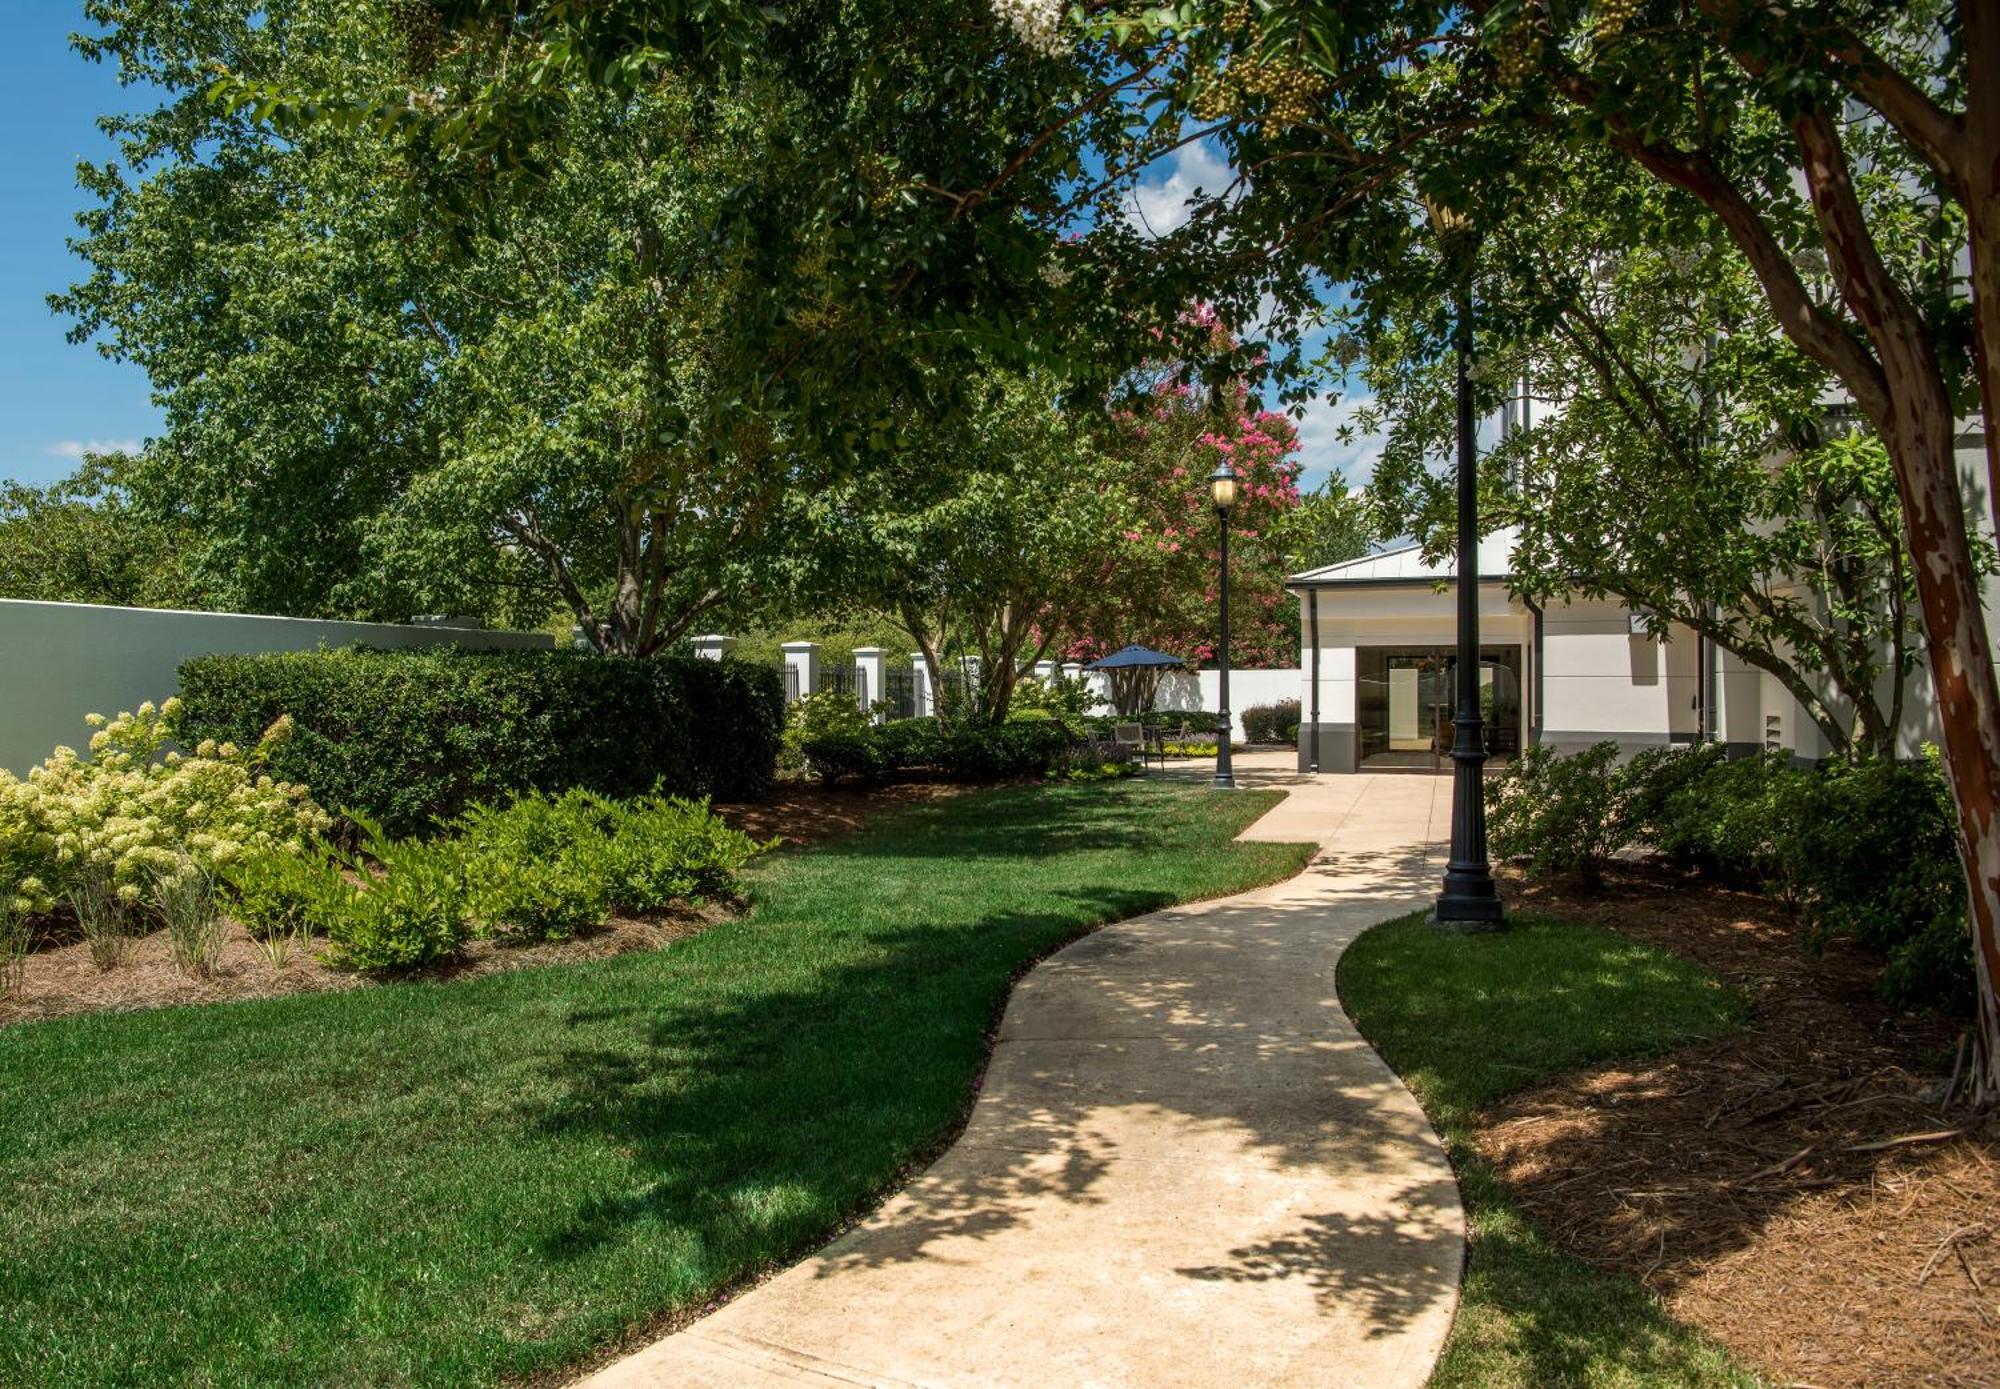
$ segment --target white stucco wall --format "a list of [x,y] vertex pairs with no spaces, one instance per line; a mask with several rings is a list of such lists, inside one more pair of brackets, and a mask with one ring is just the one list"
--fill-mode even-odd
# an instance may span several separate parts
[[1664,743],[1676,735],[1691,736],[1697,728],[1698,644],[1692,631],[1672,628],[1665,639],[1633,631],[1628,608],[1612,600],[1581,600],[1548,605],[1544,616],[1543,740],[1567,744],[1611,738],[1630,743]]
[[356,644],[387,649],[455,644],[482,649],[552,647],[554,639],[545,634],[161,610],[0,599],[0,766],[21,776],[60,744],[82,749],[88,742],[87,714],[128,712],[149,699],[157,703],[177,692],[177,667],[192,656],[290,651]]
[[[1242,716],[1244,709],[1288,700],[1304,700],[1307,679],[1302,669],[1233,669],[1230,674],[1230,704],[1236,739],[1245,738]],[[1219,709],[1220,671],[1210,669],[1197,672],[1171,671],[1162,677],[1154,701],[1156,709],[1196,714],[1207,711],[1211,716]],[[1087,679],[1106,702],[1098,712],[1109,712],[1109,681],[1102,673],[1087,672]]]

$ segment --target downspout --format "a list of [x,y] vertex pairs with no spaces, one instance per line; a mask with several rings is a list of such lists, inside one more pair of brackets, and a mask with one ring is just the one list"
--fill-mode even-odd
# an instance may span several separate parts
[[1533,678],[1531,684],[1529,730],[1531,743],[1539,746],[1543,727],[1545,632],[1543,607],[1535,601],[1524,597],[1522,601],[1533,615],[1532,638]]
[[1317,587],[1307,589],[1310,638],[1310,710],[1311,748],[1309,771],[1317,775],[1320,769],[1320,646],[1317,610]]

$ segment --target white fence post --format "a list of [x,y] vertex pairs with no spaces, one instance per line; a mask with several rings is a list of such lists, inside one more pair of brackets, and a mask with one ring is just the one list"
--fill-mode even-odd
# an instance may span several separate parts
[[925,717],[934,714],[927,659],[921,652],[912,653],[912,668],[915,717]]
[[737,644],[738,638],[721,634],[704,634],[690,638],[692,653],[697,658],[720,661],[729,655]]
[[820,646],[815,641],[784,642],[781,647],[787,674],[788,698],[801,701],[816,691],[818,686]]
[[1034,677],[1045,685],[1051,683],[1057,678],[1060,669],[1059,663],[1053,660],[1043,660],[1037,662],[1034,667]]
[[861,687],[857,692],[857,701],[862,710],[871,713],[872,722],[886,722],[886,715],[871,712],[871,705],[886,698],[887,648],[871,647],[855,648],[853,652],[854,663],[860,674]]

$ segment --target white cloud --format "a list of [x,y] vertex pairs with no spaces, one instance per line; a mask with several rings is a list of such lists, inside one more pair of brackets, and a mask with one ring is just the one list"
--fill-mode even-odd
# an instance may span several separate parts
[[1190,202],[1198,193],[1211,197],[1220,195],[1234,180],[1234,172],[1225,159],[1199,140],[1176,151],[1167,164],[1170,170],[1164,178],[1136,183],[1126,202],[1126,221],[1142,234],[1160,237],[1185,225],[1191,214]]
[[1337,399],[1317,397],[1307,406],[1303,417],[1295,420],[1300,442],[1299,455],[1303,468],[1300,484],[1302,491],[1316,489],[1329,474],[1340,474],[1351,487],[1368,483],[1386,439],[1386,433],[1359,433],[1346,443],[1339,438],[1339,430],[1353,423],[1356,412],[1372,403],[1373,397],[1355,392]]
[[48,446],[45,450],[47,456],[80,461],[88,454],[137,453],[143,449],[143,441],[131,438],[106,440],[93,438],[85,441],[71,440],[62,440]]

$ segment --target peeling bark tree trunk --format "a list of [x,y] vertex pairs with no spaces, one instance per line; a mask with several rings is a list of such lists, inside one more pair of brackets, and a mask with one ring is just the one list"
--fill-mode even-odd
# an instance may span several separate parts
[[1960,11],[1969,75],[1965,112],[1956,164],[1959,198],[1967,217],[1974,318],[1974,356],[1983,410],[1988,480],[1988,511],[2000,529],[2000,434],[1994,427],[2000,420],[2000,82],[1993,79],[2000,70],[2000,0],[1962,0]]
[[1894,464],[1915,576],[1944,745],[1944,764],[1959,822],[1979,1008],[1971,1092],[1975,1103],[2000,1098],[2000,871],[2000,694],[1982,608],[1983,577],[1971,549],[1956,458],[1953,413],[1935,349],[1917,313],[1883,263],[1866,226],[1836,127],[1824,113],[1808,112],[1793,121],[1811,198],[1844,298],[1865,329],[1880,365],[1877,380],[1886,390],[1869,411]]

